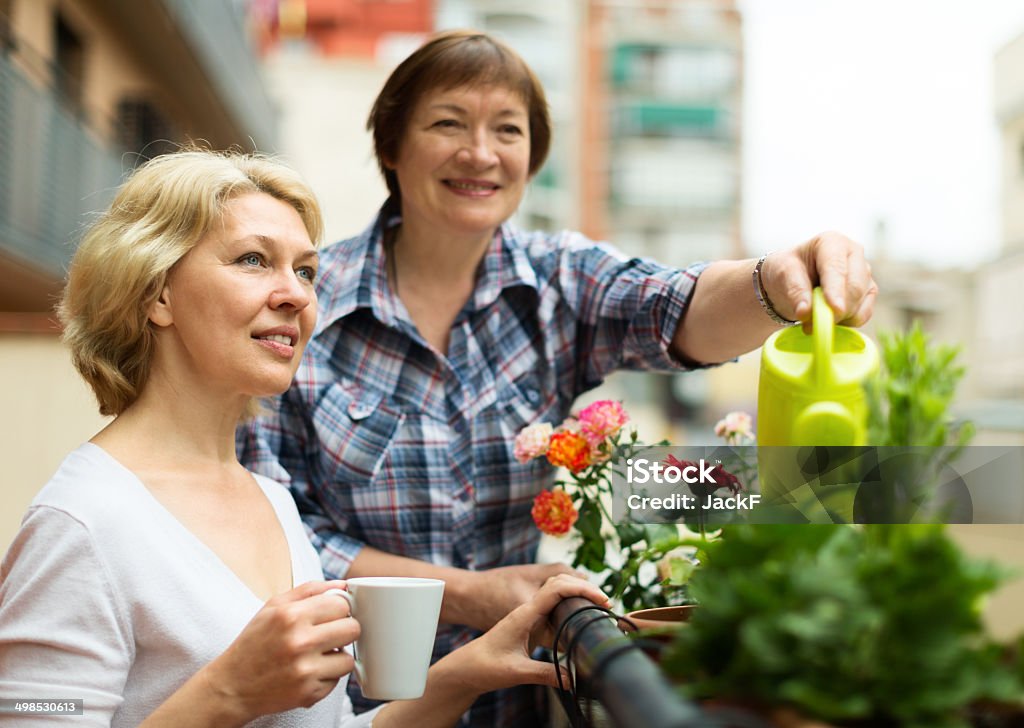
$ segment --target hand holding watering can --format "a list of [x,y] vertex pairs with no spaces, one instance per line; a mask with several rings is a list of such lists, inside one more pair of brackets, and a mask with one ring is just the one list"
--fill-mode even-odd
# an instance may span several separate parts
[[765,342],[762,351],[758,404],[758,444],[784,446],[830,445],[866,445],[867,411],[863,383],[879,367],[879,356],[874,343],[856,329],[835,325],[833,315],[820,288],[814,288],[812,303],[812,331],[808,335],[798,325],[776,332]]

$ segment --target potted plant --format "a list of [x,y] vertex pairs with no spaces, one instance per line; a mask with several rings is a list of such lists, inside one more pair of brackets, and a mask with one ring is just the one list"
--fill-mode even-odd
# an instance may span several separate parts
[[[999,645],[985,634],[980,617],[980,601],[999,584],[1003,573],[995,566],[966,559],[940,525],[741,526],[725,527],[722,538],[706,544],[706,564],[694,574],[690,589],[699,606],[685,630],[680,630],[660,663],[666,672],[682,681],[682,689],[692,698],[726,700],[757,706],[792,707],[804,715],[843,726],[950,728],[972,725],[984,715],[992,719],[1024,721],[1024,637],[1015,645]],[[1020,725],[1010,721],[986,725]]]
[[[986,634],[980,615],[981,602],[1008,576],[1000,567],[966,558],[940,525],[875,525],[814,525],[728,526],[720,538],[705,544],[702,567],[691,576],[690,593],[699,606],[662,659],[663,669],[681,681],[683,690],[694,698],[732,701],[775,710],[782,708],[839,726],[944,728],[1024,725],[1024,634],[1013,644],[999,644]],[[964,368],[956,365],[956,347],[934,346],[916,325],[907,333],[881,336],[883,369],[867,386],[870,441],[879,446],[920,447],[924,454],[910,459],[905,485],[921,488],[952,462],[974,433],[970,424],[955,425],[948,411]]]

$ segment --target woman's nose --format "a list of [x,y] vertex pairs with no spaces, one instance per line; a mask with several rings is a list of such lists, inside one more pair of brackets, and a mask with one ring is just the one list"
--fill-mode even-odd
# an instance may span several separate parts
[[497,157],[491,140],[484,135],[477,135],[459,150],[457,156],[457,160],[462,163],[478,168],[489,167],[497,162]]
[[290,307],[296,310],[301,310],[308,306],[313,300],[313,290],[311,285],[301,280],[294,271],[289,270],[275,277],[275,285],[270,296],[270,306],[274,309],[285,307]]

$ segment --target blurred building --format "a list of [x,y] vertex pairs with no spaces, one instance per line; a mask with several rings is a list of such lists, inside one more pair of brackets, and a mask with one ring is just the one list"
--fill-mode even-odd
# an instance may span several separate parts
[[1024,218],[1024,33],[998,51],[994,63],[994,109],[1002,140],[1002,191],[1001,204],[1003,245],[997,259],[979,269],[976,274],[974,304],[976,308],[974,339],[975,355],[973,365],[977,373],[978,399],[970,408],[970,416],[994,433],[1002,433],[1001,442],[1024,444],[1024,315]]
[[74,371],[59,338],[52,311],[79,234],[91,212],[105,208],[124,174],[141,161],[189,140],[206,140],[212,147],[273,150],[276,143],[276,112],[263,88],[239,4],[223,0],[0,0],[0,410],[4,436],[0,440],[0,457],[7,465],[0,479],[0,550],[6,547],[35,491],[44,484],[66,453],[93,435],[102,424],[91,394]]
[[50,311],[85,212],[102,208],[124,172],[141,157],[154,156],[187,139],[205,139],[215,147],[273,148],[276,116],[255,69],[241,14],[226,0],[199,3],[175,0],[5,0],[0,3],[0,275],[6,282],[0,290],[0,311]]
[[389,73],[399,61],[420,45],[434,26],[434,3],[430,0],[390,0],[381,3],[358,0],[260,0],[249,3],[251,23],[259,40],[261,67],[270,94],[281,111],[279,148],[285,158],[299,170],[318,195],[324,214],[326,243],[355,235],[368,225],[388,194],[373,154],[372,139],[364,126],[373,102]]

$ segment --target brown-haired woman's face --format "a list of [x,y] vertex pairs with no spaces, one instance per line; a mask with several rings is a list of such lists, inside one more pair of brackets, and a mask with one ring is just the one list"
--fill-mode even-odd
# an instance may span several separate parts
[[500,85],[429,90],[418,101],[411,116],[396,160],[387,160],[397,177],[401,192],[403,224],[461,237],[489,237],[497,227],[514,213],[522,199],[527,181],[530,153],[529,117],[526,104],[518,94]]

